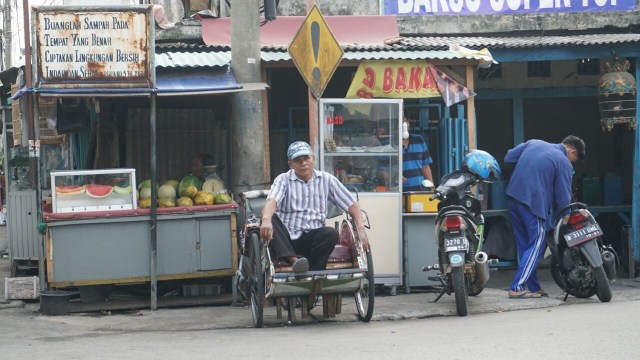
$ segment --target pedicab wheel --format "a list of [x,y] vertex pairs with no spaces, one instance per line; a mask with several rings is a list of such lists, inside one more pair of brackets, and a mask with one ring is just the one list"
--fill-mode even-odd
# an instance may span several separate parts
[[367,271],[363,286],[355,292],[355,301],[359,319],[364,322],[369,322],[371,319],[373,314],[375,294],[375,282],[373,264],[371,251],[366,251]]
[[262,244],[257,233],[252,233],[249,238],[250,244],[249,254],[250,270],[250,279],[249,279],[251,307],[254,326],[257,328],[261,328],[263,324],[263,313],[265,293],[264,274],[262,266]]

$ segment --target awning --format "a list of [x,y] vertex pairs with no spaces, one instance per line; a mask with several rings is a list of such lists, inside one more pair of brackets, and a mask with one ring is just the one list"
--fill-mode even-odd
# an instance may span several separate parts
[[[324,16],[328,26],[336,39],[341,46],[359,46],[384,45],[385,40],[398,37],[399,33],[395,16]],[[304,16],[278,16],[276,20],[268,22],[260,28],[260,45],[270,47],[288,47],[304,20]],[[212,18],[202,19],[202,37],[205,44],[210,45],[231,47],[231,17],[224,18]]]
[[229,66],[215,69],[211,68],[191,69],[175,69],[170,71],[166,71],[157,70],[156,75],[157,95],[177,95],[200,94],[226,93],[238,91],[243,88],[237,81]]
[[[156,88],[89,88],[39,88],[34,90],[41,96],[48,97],[76,97],[83,96],[88,97],[113,96],[148,96],[154,91],[160,96],[179,96],[225,94],[245,91],[264,90],[269,86],[263,83],[254,83],[244,84],[238,83],[229,65],[221,67],[209,67],[182,69],[156,70]],[[23,88],[15,94],[13,98],[17,99],[33,89],[27,89]]]

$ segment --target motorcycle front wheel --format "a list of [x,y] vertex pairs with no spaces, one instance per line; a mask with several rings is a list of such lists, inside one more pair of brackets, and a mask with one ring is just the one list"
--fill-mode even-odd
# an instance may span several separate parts
[[451,275],[451,279],[453,287],[456,304],[456,309],[459,316],[467,316],[468,312],[467,303],[467,294],[466,285],[463,265],[458,267],[453,267]]
[[592,271],[596,285],[596,294],[598,298],[601,302],[609,302],[612,298],[612,292],[610,286],[609,280],[607,277],[603,266],[601,266],[596,268],[592,268]]

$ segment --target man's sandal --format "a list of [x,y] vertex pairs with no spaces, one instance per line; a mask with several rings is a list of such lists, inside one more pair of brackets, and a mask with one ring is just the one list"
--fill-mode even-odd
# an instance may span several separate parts
[[541,298],[542,296],[541,295],[537,293],[533,293],[527,290],[526,290],[518,292],[516,291],[509,291],[508,294],[509,299],[522,299],[537,298]]

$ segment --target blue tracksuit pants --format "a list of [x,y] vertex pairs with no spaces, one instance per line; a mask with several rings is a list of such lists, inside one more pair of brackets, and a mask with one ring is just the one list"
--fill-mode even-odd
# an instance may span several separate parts
[[545,237],[544,220],[532,214],[527,205],[510,200],[508,200],[508,207],[514,232],[516,245],[519,257],[519,265],[510,288],[511,291],[522,291],[526,289],[532,292],[542,290],[536,274],[536,270],[544,255],[546,247]]

